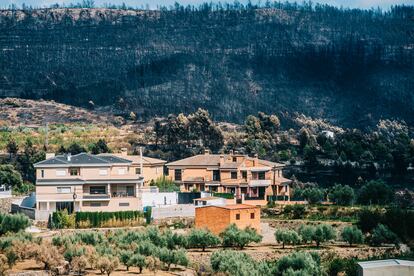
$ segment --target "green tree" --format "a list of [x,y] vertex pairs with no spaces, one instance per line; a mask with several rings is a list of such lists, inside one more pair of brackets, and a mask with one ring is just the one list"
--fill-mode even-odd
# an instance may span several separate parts
[[289,255],[281,257],[276,263],[276,264],[273,275],[283,276],[281,275],[311,275],[313,276],[322,275],[319,255],[315,253],[301,252],[296,252]]
[[110,150],[106,143],[104,139],[99,139],[97,142],[92,145],[91,152],[94,154],[106,153],[110,152]]
[[127,271],[129,270],[130,264],[129,262],[131,258],[133,255],[133,251],[129,250],[121,250],[119,253],[119,258],[120,262],[126,266]]
[[363,235],[361,230],[354,226],[347,226],[342,230],[341,235],[342,239],[347,242],[348,242],[351,247],[354,244],[358,244],[363,242]]
[[324,190],[317,188],[305,188],[302,193],[302,196],[311,204],[316,204],[322,202],[324,199]]
[[316,242],[316,246],[319,247],[320,245],[320,243],[334,239],[336,236],[336,235],[335,231],[331,225],[323,224],[316,226],[314,234],[312,239]]
[[350,205],[354,201],[355,195],[354,191],[350,186],[346,185],[335,184],[333,188],[331,190],[329,194],[329,199],[333,202],[340,205]]
[[187,238],[189,247],[194,248],[202,248],[203,253],[204,252],[206,247],[215,246],[219,244],[220,243],[220,239],[215,235],[208,230],[206,229],[193,229],[190,233]]
[[269,267],[266,267],[266,264],[262,263],[257,263],[248,255],[244,253],[230,250],[220,250],[215,252],[211,255],[210,262],[211,266],[214,272],[219,273],[223,273],[227,275],[242,276],[252,276],[271,275]]
[[71,153],[73,155],[80,154],[78,153],[86,152],[86,149],[82,146],[76,142],[72,142],[74,143],[70,144],[66,151],[69,153]]
[[7,152],[9,153],[9,157],[11,160],[11,158],[16,156],[18,152],[19,148],[15,141],[16,140],[11,139],[7,142],[9,143],[6,145]]
[[231,247],[236,246],[242,249],[247,245],[252,242],[260,242],[262,238],[256,231],[255,229],[247,227],[246,229],[242,230],[238,228],[235,224],[232,224],[224,230],[220,235],[222,237],[222,241],[224,246],[229,246]]
[[130,267],[135,267],[139,268],[139,273],[142,273],[143,268],[146,266],[145,258],[146,257],[140,254],[134,254],[132,255],[131,255],[127,263],[127,268]]
[[292,230],[279,229],[274,233],[276,240],[280,243],[282,243],[282,246],[283,250],[285,248],[285,244],[290,244],[295,245],[300,243],[301,242],[301,238],[296,231]]
[[176,192],[180,191],[180,190],[179,186],[176,185],[174,181],[169,178],[166,177],[166,176],[162,176],[158,178],[157,178],[153,184],[153,185],[158,187],[159,188],[159,192]]
[[359,203],[364,204],[375,204],[382,205],[387,204],[391,202],[393,198],[393,192],[391,188],[381,180],[371,180],[366,184],[362,186],[359,192],[358,199]]
[[314,226],[308,225],[301,225],[298,232],[301,237],[303,242],[307,243],[312,242],[315,231],[316,230]]
[[158,258],[159,258],[161,262],[165,263],[167,266],[167,270],[169,270],[171,265],[171,264],[187,266],[188,265],[188,261],[186,253],[184,250],[170,250],[166,248],[160,248],[159,252],[158,253]]
[[9,188],[11,187],[13,188],[22,186],[23,182],[21,174],[16,170],[14,168],[12,165],[6,164],[8,165],[0,165],[0,183],[5,186]]
[[382,224],[378,224],[373,230],[371,237],[371,244],[375,246],[379,246],[385,243],[392,243],[397,245],[399,242],[397,235],[393,232],[386,226]]

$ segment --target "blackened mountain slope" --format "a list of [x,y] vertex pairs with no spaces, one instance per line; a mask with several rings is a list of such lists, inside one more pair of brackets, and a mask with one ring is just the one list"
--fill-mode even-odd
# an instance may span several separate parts
[[12,96],[53,99],[65,103],[86,106],[90,100],[99,105],[111,105],[123,98],[122,104],[114,104],[122,111],[135,111],[145,116],[192,111],[199,107],[207,108],[217,119],[240,122],[248,114],[260,111],[271,113],[282,111],[297,111],[316,117],[322,117],[345,126],[365,126],[382,117],[402,118],[414,124],[414,13],[411,7],[398,7],[387,13],[355,10],[341,10],[326,6],[313,8],[284,6],[280,8],[254,9],[236,9],[204,8],[197,10],[180,8],[172,11],[133,11],[102,9],[54,9],[23,11],[4,11],[0,13],[0,96]]

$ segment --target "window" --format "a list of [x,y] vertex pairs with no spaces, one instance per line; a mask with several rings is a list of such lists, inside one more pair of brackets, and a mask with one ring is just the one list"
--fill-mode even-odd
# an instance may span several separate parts
[[65,170],[59,169],[61,170],[56,170],[56,176],[66,176],[66,170]]
[[232,160],[233,162],[237,162],[237,158],[235,157],[233,157]]
[[99,169],[99,175],[104,176],[104,175],[108,175],[108,170],[106,169]]
[[243,180],[244,179],[247,179],[247,171],[241,171],[242,175]]
[[141,168],[135,168],[135,174],[137,175],[141,175]]
[[101,203],[99,202],[91,202],[90,205],[92,207],[100,207],[101,205]]
[[237,179],[237,171],[232,171],[231,174],[231,179]]
[[71,187],[57,187],[57,193],[71,193]]
[[41,170],[41,178],[44,178],[44,170]]
[[220,171],[218,170],[213,170],[213,181],[220,181]]
[[71,176],[75,176],[79,175],[79,169],[77,168],[71,168],[70,170],[70,174]]
[[106,187],[104,186],[91,186],[90,189],[90,194],[106,194]]
[[134,186],[127,186],[126,189],[127,196],[134,196],[134,190],[135,190]]
[[258,175],[258,179],[261,180],[265,180],[265,172],[259,172]]
[[236,220],[240,220],[240,214],[236,214]]
[[127,202],[120,202],[119,205],[121,207],[128,207],[130,204]]
[[255,213],[250,213],[250,218],[253,219],[255,218]]
[[118,170],[118,174],[121,175],[127,174],[126,173],[126,169],[124,168],[119,168]]
[[181,181],[182,179],[182,173],[180,169],[176,169],[175,172],[175,180],[177,181]]

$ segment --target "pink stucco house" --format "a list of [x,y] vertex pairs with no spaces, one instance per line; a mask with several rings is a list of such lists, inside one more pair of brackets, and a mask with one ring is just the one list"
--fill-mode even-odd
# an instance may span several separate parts
[[147,172],[150,177],[162,176],[165,161],[151,158],[141,158],[142,162],[138,162],[130,156],[115,155],[111,154],[95,155],[84,153],[74,155],[67,154],[51,157],[34,165],[36,169],[36,218],[45,220],[53,211],[66,209],[70,212],[77,211],[112,211],[135,210],[141,209],[140,191],[144,186],[144,175],[140,172]]

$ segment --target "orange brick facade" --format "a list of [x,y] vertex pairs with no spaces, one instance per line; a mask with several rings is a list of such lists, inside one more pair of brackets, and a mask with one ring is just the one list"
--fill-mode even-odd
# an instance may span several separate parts
[[255,229],[260,233],[260,207],[255,206],[243,205],[230,205],[226,206],[213,206],[197,207],[195,210],[195,228],[206,228],[213,233],[217,235],[224,231],[229,225],[233,223],[237,225],[237,227],[243,229],[247,227],[251,227]]

